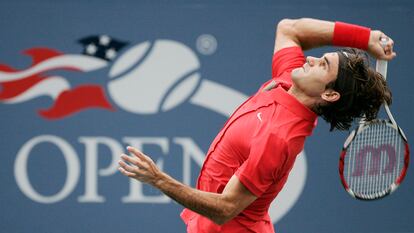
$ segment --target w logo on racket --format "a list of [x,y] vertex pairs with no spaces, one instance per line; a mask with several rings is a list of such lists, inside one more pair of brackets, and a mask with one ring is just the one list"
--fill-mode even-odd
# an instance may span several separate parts
[[366,168],[370,168],[369,169],[368,175],[378,175],[381,171],[384,173],[392,173],[395,167],[396,163],[396,154],[395,150],[393,146],[389,144],[383,144],[382,146],[376,147],[369,145],[362,148],[357,155],[356,160],[356,166],[352,174],[353,177],[358,177],[363,176],[366,171]]

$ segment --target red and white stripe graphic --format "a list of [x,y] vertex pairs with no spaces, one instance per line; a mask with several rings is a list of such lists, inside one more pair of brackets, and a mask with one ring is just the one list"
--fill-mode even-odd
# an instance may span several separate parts
[[107,61],[94,57],[83,55],[69,55],[47,48],[32,48],[23,53],[32,57],[32,64],[28,69],[18,70],[4,64],[0,64],[0,103],[14,104],[25,102],[41,96],[50,96],[54,101],[53,106],[48,109],[40,110],[39,113],[42,117],[49,119],[59,119],[80,111],[87,108],[101,108],[113,110],[105,95],[103,88],[98,85],[81,85],[71,90],[70,84],[64,77],[58,76],[48,76],[43,73],[55,70],[67,70],[79,72],[90,72],[107,66]]

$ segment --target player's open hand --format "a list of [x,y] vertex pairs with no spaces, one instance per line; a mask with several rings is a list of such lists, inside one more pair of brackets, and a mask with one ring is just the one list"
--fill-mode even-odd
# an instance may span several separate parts
[[[389,37],[382,32],[377,30],[372,30],[370,36],[368,47],[368,51],[370,55],[377,59],[385,60],[389,60],[393,59],[396,55],[396,54],[393,49],[394,45],[394,41]],[[383,38],[387,39],[385,46],[382,44],[381,39],[384,39]]]
[[142,182],[147,183],[152,185],[156,183],[156,182],[160,177],[162,172],[160,170],[156,165],[151,158],[147,156],[137,149],[129,146],[127,149],[133,156],[129,156],[125,154],[121,154],[121,159],[119,162],[120,167],[117,169],[124,175],[133,178]]

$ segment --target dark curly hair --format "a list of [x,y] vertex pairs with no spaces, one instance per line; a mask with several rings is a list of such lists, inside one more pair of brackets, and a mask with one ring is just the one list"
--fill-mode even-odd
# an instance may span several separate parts
[[339,63],[337,79],[326,86],[326,89],[332,89],[340,93],[340,99],[332,103],[325,104],[321,104],[315,107],[314,111],[330,124],[330,130],[338,129],[339,130],[348,130],[355,118],[359,118],[363,117],[368,121],[376,118],[380,107],[385,102],[391,104],[392,97],[391,92],[381,74],[370,68],[368,56],[365,52],[357,49],[350,48],[346,48],[338,51]]

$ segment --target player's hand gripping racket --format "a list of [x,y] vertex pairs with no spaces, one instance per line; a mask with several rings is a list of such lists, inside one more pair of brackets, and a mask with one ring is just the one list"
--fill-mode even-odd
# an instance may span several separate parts
[[[409,148],[406,137],[400,127],[398,126],[391,113],[388,104],[384,103],[385,110],[389,120],[377,119],[370,121],[361,121],[359,126],[351,133],[345,142],[340,158],[339,171],[342,183],[344,187],[350,195],[358,199],[365,200],[375,200],[386,196],[395,191],[404,178],[408,167],[409,159]],[[387,61],[383,60],[377,60],[376,69],[386,80],[387,70]],[[380,40],[384,47],[388,40]]]

